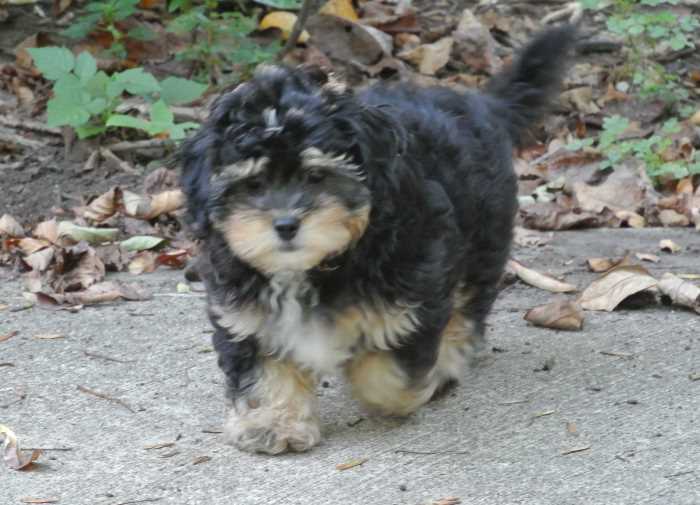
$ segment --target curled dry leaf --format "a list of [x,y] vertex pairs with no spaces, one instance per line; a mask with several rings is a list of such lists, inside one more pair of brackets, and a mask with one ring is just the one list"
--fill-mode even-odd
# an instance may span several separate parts
[[[279,29],[284,40],[288,39],[297,20],[297,16],[291,12],[281,11],[274,11],[265,15],[260,21],[259,28],[262,30],[273,28]],[[305,30],[303,30],[299,37],[298,42],[305,43],[309,40],[309,33]]]
[[659,246],[662,251],[674,254],[681,251],[682,247],[677,244],[669,239],[664,239],[659,242]]
[[139,235],[141,236],[135,236],[121,242],[120,243],[121,247],[128,251],[135,252],[152,249],[162,244],[166,240],[160,237]]
[[462,503],[460,498],[456,497],[445,497],[430,502],[429,505],[459,505]]
[[526,267],[514,260],[510,260],[507,265],[515,274],[519,278],[524,282],[538,288],[553,292],[562,293],[576,291],[576,287],[570,284],[562,282],[554,278]]
[[661,222],[663,226],[670,227],[687,227],[690,223],[690,219],[684,215],[679,213],[672,209],[664,209],[659,212],[658,218]]
[[359,17],[353,6],[353,2],[350,0],[328,0],[319,11],[320,14],[337,16],[352,21],[358,21]]
[[307,27],[311,35],[313,44],[331,58],[347,62],[354,62],[364,65],[371,65],[380,60],[383,55],[391,56],[393,43],[391,37],[376,29],[337,16],[327,15],[314,15],[308,20]]
[[184,249],[176,249],[178,250],[168,251],[158,255],[156,259],[156,265],[162,265],[177,269],[183,269],[186,265],[188,259],[190,255],[188,251]]
[[49,241],[26,237],[28,238],[23,238],[18,241],[17,244],[25,255],[30,255],[51,245]]
[[582,329],[583,325],[584,315],[580,305],[574,301],[561,298],[547,304],[539,306],[529,310],[524,317],[525,320],[537,326],[554,329],[562,330],[577,331]]
[[36,226],[33,232],[33,236],[36,238],[45,240],[55,244],[58,238],[58,225],[55,218],[40,223]]
[[44,303],[55,304],[80,305],[89,305],[120,300],[137,301],[150,299],[151,295],[139,286],[134,284],[129,284],[112,281],[108,281],[95,284],[83,291],[71,292],[60,294],[56,294],[38,293]]
[[620,259],[604,258],[590,258],[585,261],[590,271],[597,273],[605,272],[609,270],[614,267],[625,264],[630,264],[630,259],[628,255]]
[[421,74],[430,75],[435,75],[437,71],[443,68],[449,61],[454,41],[453,37],[445,37],[431,44],[424,44],[414,48],[400,52],[398,57],[414,64],[418,69]]
[[342,471],[347,470],[354,467],[362,465],[369,460],[367,459],[369,458],[358,458],[360,459],[355,459],[345,463],[336,465],[336,469]]
[[19,470],[26,468],[39,458],[41,450],[33,450],[30,455],[24,454],[21,451],[15,434],[11,429],[4,425],[0,424],[0,438],[3,442],[2,447],[3,460],[10,469]]
[[699,313],[700,313],[700,288],[688,281],[684,280],[677,276],[671,273],[665,273],[659,281],[658,286],[659,290],[675,304],[687,307]]
[[8,214],[4,214],[0,219],[0,236],[13,237],[24,237],[25,235],[24,230],[20,224],[13,217]]
[[152,273],[157,267],[157,254],[150,251],[142,251],[136,255],[128,265],[128,269],[131,274],[138,275],[144,273]]
[[656,255],[652,254],[644,253],[635,253],[636,258],[642,261],[646,261],[650,262],[657,263],[660,261],[660,257]]
[[56,253],[56,265],[52,272],[51,285],[56,292],[61,293],[68,291],[76,291],[87,288],[92,285],[103,280],[106,273],[105,267],[93,248],[88,246],[86,242],[81,242],[75,246],[64,248]]
[[81,213],[84,218],[98,223],[103,221],[114,215],[117,211],[122,197],[122,192],[120,188],[115,187],[93,200],[87,207],[83,208]]
[[127,191],[123,191],[122,202],[125,212],[128,216],[146,220],[151,220],[163,214],[174,212],[183,206],[185,201],[183,192],[179,190],[170,190],[151,196],[140,195]]
[[34,270],[41,272],[45,271],[50,266],[52,261],[54,257],[54,248],[48,247],[41,250],[35,252],[22,259],[28,265]]
[[610,270],[589,285],[583,292],[578,301],[585,310],[593,310],[612,311],[625,299],[634,294],[656,286],[658,282],[646,269],[638,265],[620,265]]

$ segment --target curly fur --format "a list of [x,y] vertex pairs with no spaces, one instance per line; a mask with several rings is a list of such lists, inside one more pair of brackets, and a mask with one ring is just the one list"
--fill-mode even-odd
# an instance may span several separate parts
[[[207,286],[215,345],[234,405],[228,438],[244,450],[276,453],[286,449],[305,450],[317,442],[315,421],[304,429],[296,418],[294,432],[312,433],[307,444],[284,440],[283,418],[274,419],[253,433],[240,433],[256,402],[275,405],[275,413],[285,409],[285,397],[259,399],[260,391],[286,391],[298,412],[300,394],[289,393],[289,388],[260,383],[272,359],[305,373],[331,373],[345,368],[359,398],[383,414],[410,414],[448,381],[457,379],[471,345],[479,341],[509,252],[516,201],[516,178],[512,169],[512,150],[528,127],[541,116],[560,83],[566,54],[575,39],[572,26],[547,30],[527,46],[509,69],[494,78],[485,93],[460,94],[445,88],[420,88],[406,84],[373,86],[356,93],[327,83],[327,76],[315,70],[264,66],[253,79],[218,98],[204,127],[182,148],[183,182],[188,201],[188,220],[204,244],[200,272]],[[324,216],[333,208],[333,217],[317,217],[318,229],[309,231],[308,258],[282,267],[278,258],[295,258],[277,252],[278,244],[267,220],[275,217],[279,207],[250,210],[259,201],[237,188],[240,181],[267,169],[276,180],[288,181],[301,172],[319,168],[333,170],[334,178],[316,200],[281,183],[280,196],[298,203],[297,216]],[[353,231],[340,232],[353,218]]]

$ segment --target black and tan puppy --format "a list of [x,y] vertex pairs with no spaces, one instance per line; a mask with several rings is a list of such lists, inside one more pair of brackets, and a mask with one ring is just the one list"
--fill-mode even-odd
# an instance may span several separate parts
[[205,126],[183,147],[183,183],[188,199],[188,214],[192,227],[204,241],[200,272],[207,286],[210,319],[215,328],[214,343],[226,378],[229,410],[225,436],[242,450],[270,453],[309,450],[321,438],[315,385],[319,375],[345,371],[356,397],[369,408],[385,415],[407,415],[426,403],[444,384],[459,379],[472,347],[479,342],[508,255],[516,203],[516,179],[512,169],[512,149],[525,129],[537,119],[559,86],[566,55],[573,42],[573,27],[566,26],[545,31],[524,49],[510,68],[494,78],[485,93],[459,94],[448,89],[377,85],[355,93],[329,81],[318,71],[280,67],[261,67],[253,79],[218,99]]

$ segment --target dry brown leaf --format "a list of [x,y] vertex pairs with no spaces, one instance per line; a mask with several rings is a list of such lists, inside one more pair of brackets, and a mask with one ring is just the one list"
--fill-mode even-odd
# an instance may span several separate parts
[[664,239],[659,242],[659,247],[662,251],[674,254],[680,252],[682,249],[682,247],[669,239]]
[[578,435],[577,425],[573,422],[567,422],[566,425],[566,429],[569,434],[574,435]]
[[42,272],[46,270],[50,265],[54,257],[54,248],[48,247],[33,253],[23,258],[23,261],[29,265],[33,269]]
[[615,212],[615,217],[619,219],[622,224],[627,224],[630,228],[640,229],[646,227],[646,221],[644,217],[635,212],[624,210],[619,210]]
[[[284,40],[288,39],[297,20],[296,14],[285,11],[273,11],[265,15],[261,20],[259,24],[259,30],[265,30],[273,28],[280,30],[282,37]],[[303,29],[297,41],[301,43],[306,43],[309,38],[309,33]]]
[[19,499],[21,503],[36,505],[41,504],[48,504],[59,503],[59,500],[55,498],[38,498],[24,497]]
[[28,272],[21,275],[21,279],[25,289],[31,293],[36,293],[42,290],[43,286],[43,282],[41,274],[38,270],[32,270]]
[[146,450],[151,450],[164,448],[171,447],[175,445],[175,442],[162,442],[164,443],[159,443],[148,445],[143,448]]
[[605,258],[590,258],[586,260],[587,265],[590,271],[597,273],[605,272],[609,270],[614,267],[625,264],[630,264],[630,259],[628,255],[624,257],[619,259]]
[[3,214],[0,218],[0,236],[11,237],[13,238],[18,237],[24,237],[25,235],[24,230],[20,224],[15,220],[15,218],[8,214]]
[[130,260],[130,253],[122,248],[119,244],[111,244],[109,245],[103,246],[96,248],[96,253],[105,266],[106,271],[111,272],[120,272],[125,270]]
[[634,294],[657,285],[658,281],[644,268],[638,265],[619,265],[601,276],[589,285],[582,293],[578,301],[585,310],[593,310],[612,311],[625,299]]
[[659,290],[671,300],[673,304],[684,306],[700,313],[700,288],[688,281],[684,280],[677,276],[671,273],[665,273],[660,280],[658,286]]
[[452,51],[452,56],[459,64],[467,66],[470,72],[493,74],[500,69],[503,63],[497,52],[497,45],[488,27],[482,23],[482,18],[477,16],[469,9],[464,9],[456,29],[452,33],[455,42]]
[[561,330],[576,331],[581,330],[583,326],[584,315],[579,304],[573,301],[562,298],[557,299],[550,303],[536,307],[530,310],[525,314],[524,319],[537,326],[548,328]]
[[138,275],[144,273],[150,273],[156,270],[158,264],[157,262],[158,254],[151,251],[144,251],[135,255],[131,262],[129,263],[128,268],[129,272],[135,275]]
[[18,334],[18,331],[14,330],[4,334],[0,334],[0,342],[3,342],[8,340],[14,336]]
[[359,458],[347,462],[345,463],[336,465],[336,469],[342,471],[349,469],[354,467],[363,465],[364,463],[368,461],[368,458]]
[[562,293],[576,291],[576,287],[570,284],[562,282],[554,278],[536,271],[528,268],[514,260],[510,260],[508,263],[509,268],[524,282],[528,284],[551,292]]
[[656,255],[652,254],[644,253],[635,253],[636,258],[642,261],[646,261],[650,262],[657,263],[660,261],[660,257]]
[[421,74],[428,75],[436,75],[437,71],[443,68],[449,61],[454,41],[453,37],[445,37],[431,44],[424,44],[414,48],[400,52],[397,56],[415,65]]
[[42,222],[37,225],[33,231],[33,236],[40,239],[46,240],[52,243],[56,242],[58,238],[58,225],[55,218],[51,218],[53,219]]
[[190,256],[189,251],[182,249],[169,251],[159,254],[158,255],[155,261],[157,265],[162,265],[177,269],[182,269],[185,267]]
[[26,255],[30,255],[40,250],[50,246],[50,242],[43,240],[27,237],[28,238],[23,238],[18,241],[18,245],[22,251]]
[[435,500],[431,501],[429,505],[459,505],[462,503],[460,498],[456,497],[445,497]]
[[176,170],[169,169],[165,167],[160,167],[152,172],[144,179],[143,188],[146,194],[151,195],[163,192],[169,190],[174,190],[179,186],[178,175]]
[[89,305],[120,300],[138,301],[150,299],[151,295],[137,285],[124,283],[120,283],[113,281],[108,281],[95,284],[83,291],[68,292],[61,294],[55,293],[51,294],[43,293],[36,293],[42,297],[38,301],[51,304],[84,305]]
[[10,469],[17,470],[21,470],[26,468],[32,464],[41,454],[42,450],[33,450],[30,455],[24,454],[21,451],[15,434],[10,428],[4,425],[0,424],[0,436],[3,440],[2,451],[4,462]]
[[311,17],[307,23],[307,28],[311,34],[313,44],[331,58],[346,62],[354,62],[364,65],[371,65],[380,60],[383,55],[392,56],[393,40],[390,36],[376,29],[335,16],[323,15],[317,15]]
[[57,293],[62,293],[68,291],[75,291],[87,288],[92,285],[103,280],[106,272],[105,266],[97,255],[94,249],[83,242],[75,246],[64,248],[57,253],[56,262],[56,266],[52,272],[51,285]]
[[600,112],[600,109],[593,99],[593,88],[589,86],[584,86],[565,91],[561,95],[561,101],[574,110],[586,114],[596,114]]
[[667,227],[687,227],[690,223],[690,219],[684,215],[672,209],[664,209],[659,212],[658,217],[662,224]]
[[519,226],[515,226],[513,241],[516,245],[523,247],[541,246],[550,242],[553,238],[552,232],[544,233],[533,230],[529,230]]
[[591,228],[603,226],[615,225],[618,220],[608,209],[601,213],[588,212],[564,207],[558,203],[552,202],[543,202],[525,206],[522,206],[519,210],[519,218],[523,226],[539,230],[561,230]]
[[114,215],[117,212],[122,193],[121,188],[115,187],[96,198],[86,207],[82,209],[80,213],[84,218],[98,223],[103,221]]
[[127,216],[146,220],[150,220],[164,214],[176,211],[183,206],[185,201],[184,194],[179,190],[170,190],[150,196],[141,195],[127,191],[123,191],[122,200],[124,210]]
[[205,456],[200,456],[196,458],[192,461],[192,465],[196,465],[210,461],[212,459],[211,456]]

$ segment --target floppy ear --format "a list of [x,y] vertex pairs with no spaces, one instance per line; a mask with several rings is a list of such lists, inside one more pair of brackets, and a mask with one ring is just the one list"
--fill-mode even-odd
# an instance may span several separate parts
[[207,203],[209,198],[210,178],[212,174],[215,161],[214,157],[220,140],[220,136],[212,125],[205,124],[197,134],[183,144],[180,153],[180,160],[182,164],[182,170],[180,179],[182,187],[187,199],[186,221],[191,228],[194,235],[198,238],[205,236],[209,226],[208,207]]

